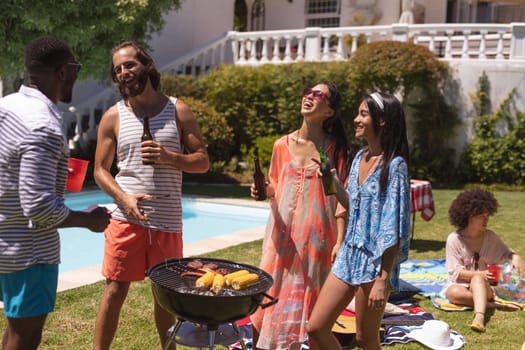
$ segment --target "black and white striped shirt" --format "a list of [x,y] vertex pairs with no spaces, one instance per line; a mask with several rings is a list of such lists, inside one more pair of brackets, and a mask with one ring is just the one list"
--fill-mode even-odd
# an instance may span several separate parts
[[60,245],[57,227],[69,214],[69,210],[64,203],[65,184],[67,176],[67,164],[69,152],[62,130],[62,118],[57,106],[37,89],[22,86],[19,91],[0,99],[0,273],[7,273],[23,269],[35,263],[60,263]]
[[[117,104],[120,121],[117,150],[117,165],[119,170],[115,180],[125,193],[146,193],[152,195],[153,199],[140,201],[139,206],[149,215],[149,222],[139,222],[135,219],[125,215],[119,206],[112,215],[114,219],[135,223],[158,230],[169,232],[182,232],[182,216],[181,199],[182,171],[168,165],[143,165],[140,155],[141,136],[143,131],[143,119],[136,116],[126,108],[125,102],[121,100]],[[149,120],[150,130],[154,140],[158,142],[168,150],[181,153],[182,149],[176,121],[175,98],[171,98],[160,113]]]

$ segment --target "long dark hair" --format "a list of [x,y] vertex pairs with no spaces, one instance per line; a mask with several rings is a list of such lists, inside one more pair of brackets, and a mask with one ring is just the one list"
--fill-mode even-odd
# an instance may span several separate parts
[[[352,157],[348,139],[341,118],[341,102],[342,98],[340,93],[335,84],[328,82],[321,82],[320,84],[327,86],[329,91],[328,100],[330,108],[334,109],[334,115],[324,120],[322,127],[324,132],[334,137],[336,141],[334,151],[333,158],[336,163],[338,178],[344,182],[348,176],[352,161]],[[343,167],[340,169],[338,161],[343,158]]]
[[[369,95],[365,95],[363,99],[366,103],[373,122],[373,127],[376,134],[379,135],[381,146],[383,150],[383,170],[380,177],[380,187],[381,191],[386,188],[388,182],[389,166],[392,160],[398,156],[402,157],[409,166],[409,152],[405,116],[403,109],[399,100],[394,95],[378,92]],[[379,102],[373,98],[378,98]],[[384,125],[380,125],[382,120]]]
[[[153,59],[137,42],[130,40],[125,40],[113,47],[111,52],[112,56],[119,50],[126,47],[130,46],[134,48],[137,52],[135,58],[145,66],[148,73],[151,84],[154,90],[158,91],[160,87],[160,80],[161,76],[160,72],[156,69],[155,64]],[[110,72],[113,83],[119,83],[116,75],[115,68],[112,63]]]

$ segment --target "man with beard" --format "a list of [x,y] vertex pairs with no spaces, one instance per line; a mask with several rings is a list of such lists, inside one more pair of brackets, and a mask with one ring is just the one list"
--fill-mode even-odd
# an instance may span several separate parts
[[[147,271],[151,266],[166,259],[182,257],[182,221],[181,198],[182,172],[202,173],[208,171],[209,161],[205,145],[202,139],[196,117],[185,103],[173,97],[166,96],[159,91],[160,76],[151,57],[134,41],[125,41],[113,48],[111,77],[118,86],[123,98],[104,113],[99,126],[94,174],[96,180],[103,190],[113,197],[117,205],[110,223],[105,232],[105,246],[102,273],[106,279],[106,286],[96,319],[94,342],[94,350],[109,349],[117,328],[119,315],[132,281],[144,280]],[[156,326],[162,345],[167,341],[167,331],[175,322],[174,317],[160,306],[155,299],[154,309]],[[153,140],[141,141],[144,119],[148,118]],[[118,172],[114,179],[110,171],[116,154]]]
[[41,342],[43,327],[48,313],[54,309],[58,279],[58,265],[60,261],[60,242],[57,227],[82,226],[99,233],[107,226],[110,216],[105,208],[98,208],[88,212],[71,211],[64,203],[65,186],[67,176],[69,151],[62,129],[62,116],[57,106],[58,102],[71,103],[73,85],[77,78],[80,67],[67,44],[57,38],[45,36],[36,39],[27,45],[25,53],[25,64],[30,83],[21,86],[19,91],[0,99],[0,297],[8,323],[2,340],[2,349],[36,350]]

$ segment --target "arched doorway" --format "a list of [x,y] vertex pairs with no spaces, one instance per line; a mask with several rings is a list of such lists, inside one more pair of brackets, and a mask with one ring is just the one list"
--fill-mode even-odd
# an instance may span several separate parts
[[247,14],[248,12],[245,0],[235,0],[234,9],[234,25],[232,30],[244,32],[242,31],[247,31]]

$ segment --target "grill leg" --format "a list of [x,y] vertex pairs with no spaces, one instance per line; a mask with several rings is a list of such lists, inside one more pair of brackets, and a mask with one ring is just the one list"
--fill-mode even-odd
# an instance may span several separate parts
[[164,346],[163,350],[168,350],[170,347],[171,343],[175,340],[177,333],[179,330],[181,326],[184,321],[178,318],[177,319],[177,320],[173,330],[170,336],[167,340]]
[[209,350],[214,350],[215,338],[216,329],[208,329],[209,339]]
[[[247,350],[247,348],[245,344],[244,339],[236,322],[234,322],[233,321],[232,326],[234,330],[238,336],[240,345],[242,350]],[[254,349],[255,347],[255,343],[253,347]]]

